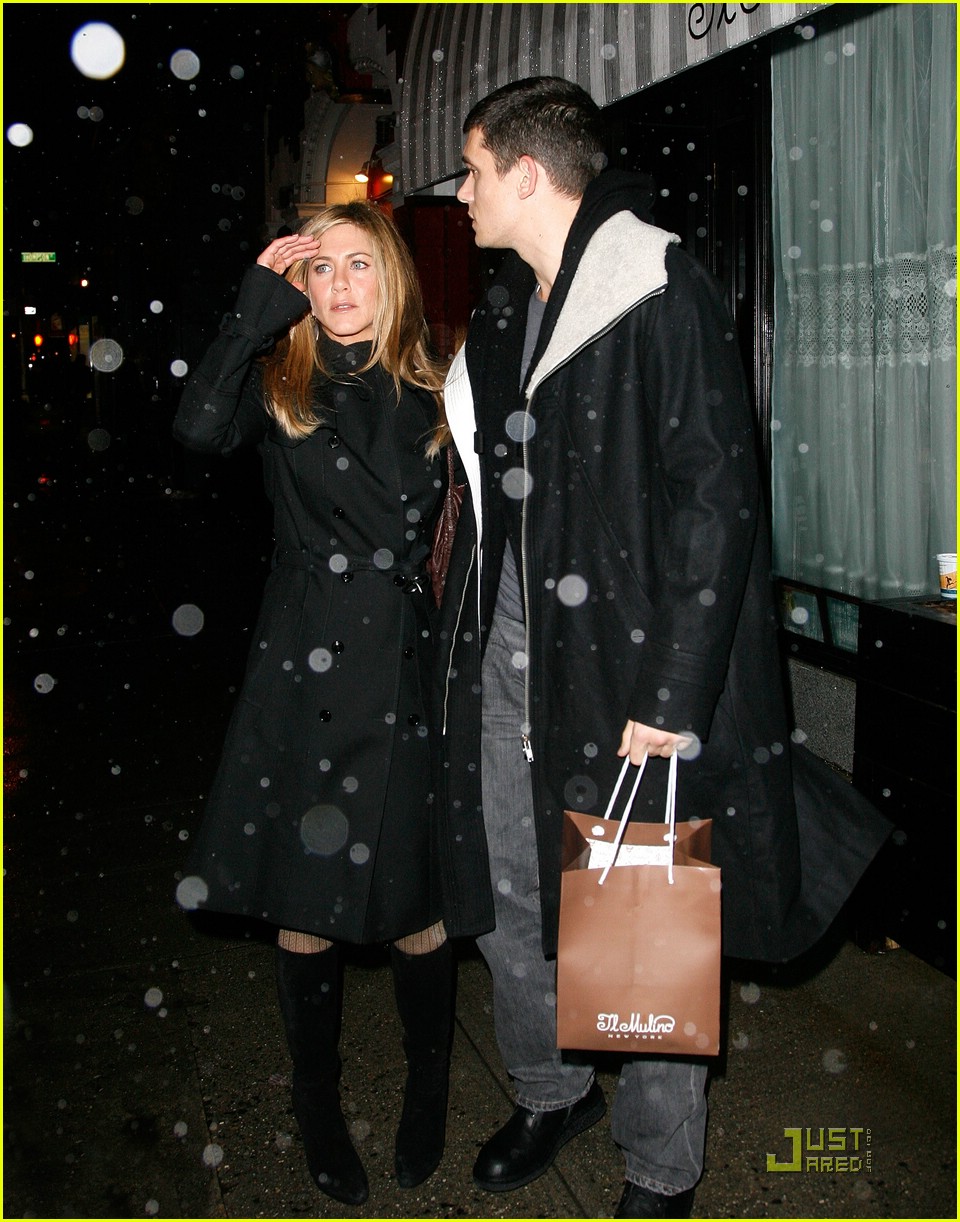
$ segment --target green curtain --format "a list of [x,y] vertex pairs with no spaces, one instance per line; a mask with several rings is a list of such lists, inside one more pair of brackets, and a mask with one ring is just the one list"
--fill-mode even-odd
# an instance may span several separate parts
[[842,22],[830,9],[813,16],[773,58],[773,224],[775,287],[773,401],[774,564],[778,574],[869,599],[925,595],[938,590],[936,553],[956,551],[956,10],[953,4],[888,5]]

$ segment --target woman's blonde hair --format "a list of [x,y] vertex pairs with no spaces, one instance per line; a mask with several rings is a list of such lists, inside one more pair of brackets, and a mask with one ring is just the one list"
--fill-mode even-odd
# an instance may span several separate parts
[[[431,354],[420,286],[411,255],[391,220],[377,206],[358,201],[326,206],[302,226],[300,233],[319,238],[335,225],[350,224],[365,232],[372,244],[377,276],[377,299],[373,326],[374,338],[369,361],[356,372],[364,372],[379,364],[392,377],[399,400],[402,382],[430,391],[437,404],[438,422],[427,448],[428,456],[434,456],[449,441],[442,396],[445,366]],[[265,357],[263,382],[266,405],[284,433],[299,440],[310,435],[322,423],[313,400],[312,383],[317,372],[330,375],[323,362],[316,321],[308,311],[279,342],[273,353]],[[289,281],[307,284],[309,261],[300,260],[289,268],[284,277]]]

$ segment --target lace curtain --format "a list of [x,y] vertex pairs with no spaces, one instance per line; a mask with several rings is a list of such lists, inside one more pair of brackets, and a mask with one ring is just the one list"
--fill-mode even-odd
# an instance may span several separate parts
[[938,591],[936,553],[956,550],[956,72],[956,18],[954,5],[889,5],[842,24],[826,9],[794,34],[795,44],[773,57],[775,315],[773,400],[774,564],[779,574],[864,598],[908,597]]

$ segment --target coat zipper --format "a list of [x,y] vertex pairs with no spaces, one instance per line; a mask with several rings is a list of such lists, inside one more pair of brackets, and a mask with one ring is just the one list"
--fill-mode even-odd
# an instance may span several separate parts
[[[530,699],[531,643],[527,551],[527,512],[528,496],[525,494],[521,509],[521,554],[520,561],[525,627],[525,645],[526,663],[524,669],[524,721],[521,727],[521,746],[525,760],[532,765],[534,757],[530,735],[532,730]],[[628,314],[654,296],[662,294],[667,286],[663,285],[638,299],[567,355],[557,364],[532,388],[527,391],[524,413],[525,419],[522,449],[525,488],[530,477],[528,458],[529,423],[533,396],[544,382],[571,361],[590,344],[597,341],[616,326]]]

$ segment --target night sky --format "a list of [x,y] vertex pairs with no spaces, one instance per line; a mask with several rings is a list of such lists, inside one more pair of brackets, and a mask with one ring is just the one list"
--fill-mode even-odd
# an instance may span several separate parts
[[[356,6],[303,4],[171,5],[4,4],[5,91],[4,160],[5,311],[19,317],[24,303],[38,306],[39,326],[55,311],[72,327],[77,318],[96,316],[96,330],[117,340],[128,356],[151,362],[193,358],[209,339],[244,266],[255,258],[263,240],[265,143],[272,155],[283,138],[295,143],[302,127],[307,55],[319,43],[342,63],[345,20]],[[80,71],[70,57],[73,35],[89,22],[108,23],[124,41],[123,66],[107,79],[94,79]],[[22,251],[56,251],[56,266],[21,265]],[[25,124],[33,133],[28,144],[11,143],[12,124]],[[172,57],[185,50],[197,59],[183,68]]]

